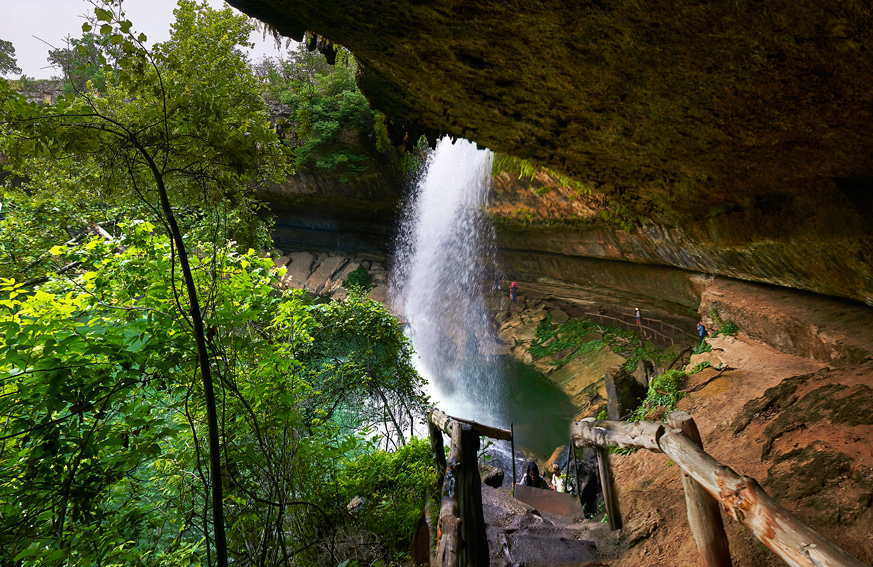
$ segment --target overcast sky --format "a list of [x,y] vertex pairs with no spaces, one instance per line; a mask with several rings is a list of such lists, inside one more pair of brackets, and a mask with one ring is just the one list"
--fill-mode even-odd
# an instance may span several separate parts
[[[57,47],[63,47],[65,36],[80,37],[84,14],[93,14],[93,6],[85,0],[0,0],[2,11],[0,15],[0,39],[12,41],[18,65],[27,76],[37,78],[49,78],[60,73],[47,66],[48,46],[33,35]],[[174,19],[173,10],[176,6],[176,0],[124,0],[124,7],[136,33],[143,32],[148,36],[148,45],[167,40],[169,36],[170,25]],[[250,39],[257,44],[251,56],[255,61],[263,55],[280,56],[271,37],[264,41],[257,32]],[[224,6],[224,0],[208,0],[209,4],[217,9]],[[6,76],[11,79],[16,76]]]

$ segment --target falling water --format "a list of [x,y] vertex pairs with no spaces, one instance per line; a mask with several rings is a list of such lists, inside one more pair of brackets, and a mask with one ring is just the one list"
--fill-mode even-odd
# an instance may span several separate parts
[[497,426],[509,426],[500,415],[502,396],[500,359],[486,353],[494,340],[490,315],[485,303],[485,295],[494,279],[494,232],[483,211],[490,187],[491,153],[466,140],[443,138],[429,157],[426,170],[408,207],[399,239],[392,293],[393,303],[409,323],[409,333],[418,357],[418,370],[428,382],[428,393],[436,406],[455,416],[484,421]]

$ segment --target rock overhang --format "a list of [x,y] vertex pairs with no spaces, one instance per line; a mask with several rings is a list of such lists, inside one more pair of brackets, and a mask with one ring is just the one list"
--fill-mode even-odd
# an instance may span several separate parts
[[[869,266],[873,261],[873,88],[873,10],[863,2],[812,1],[734,2],[557,2],[393,2],[266,0],[234,0],[230,3],[298,40],[307,29],[349,48],[359,60],[358,82],[372,106],[388,114],[396,136],[447,133],[468,138],[495,150],[532,160],[567,174],[634,210],[643,226],[680,227],[707,246],[723,246],[748,257],[764,244],[788,250],[784,262],[791,266],[807,245],[817,250],[800,270],[813,279],[797,287],[873,302],[864,282],[873,280]],[[854,266],[856,284],[816,280],[815,264]],[[713,272],[731,276],[729,265]]]

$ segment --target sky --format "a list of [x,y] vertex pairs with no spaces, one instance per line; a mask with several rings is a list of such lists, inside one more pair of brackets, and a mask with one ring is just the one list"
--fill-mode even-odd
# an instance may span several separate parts
[[[24,1],[0,0],[2,11],[0,18],[0,39],[12,42],[18,66],[28,77],[47,79],[60,73],[48,66],[47,58],[50,47],[40,39],[56,47],[65,47],[64,37],[80,37],[84,14],[93,14],[93,6],[86,0],[28,0]],[[148,45],[169,39],[170,24],[174,21],[173,10],[176,6],[177,0],[124,0],[124,8],[137,33],[144,32],[148,38]],[[269,36],[265,41],[256,31],[250,39],[257,44],[250,56],[254,61],[264,56],[278,56],[284,53],[284,42],[282,51],[277,50],[274,40]],[[223,8],[224,0],[207,0],[214,8]],[[13,75],[6,75],[10,79],[19,78]]]

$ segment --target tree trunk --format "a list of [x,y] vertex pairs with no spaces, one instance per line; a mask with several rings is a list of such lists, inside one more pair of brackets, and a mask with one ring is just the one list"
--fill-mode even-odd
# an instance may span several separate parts
[[218,567],[227,567],[228,561],[223,506],[223,494],[217,409],[203,322],[196,287],[190,267],[184,242],[169,200],[162,174],[149,153],[132,137],[132,142],[147,162],[154,176],[160,197],[161,207],[171,231],[171,235],[176,247],[190,305],[192,323],[204,391],[207,418],[211,481],[213,530]]

